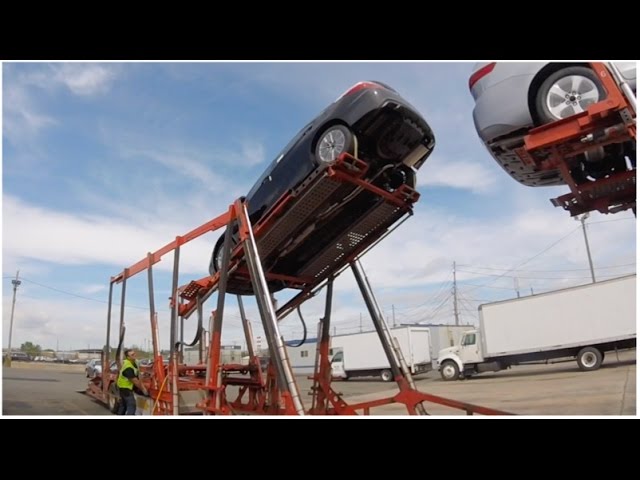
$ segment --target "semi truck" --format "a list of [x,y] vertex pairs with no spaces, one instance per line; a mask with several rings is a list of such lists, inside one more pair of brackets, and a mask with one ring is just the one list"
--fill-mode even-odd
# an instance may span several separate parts
[[520,364],[547,361],[553,359],[575,359],[579,368],[584,371],[597,370],[601,365],[606,352],[636,347],[636,274],[520,298],[479,305],[479,327],[463,334],[458,345],[443,349],[439,352],[437,361],[442,379],[448,381],[464,378],[487,371],[498,371]]
[[[390,381],[392,376],[389,364],[383,350],[378,336],[375,330],[357,333],[336,335],[332,336],[330,352],[332,363],[332,372],[334,377],[345,379],[368,376],[378,377],[385,381]],[[405,324],[391,328],[391,336],[397,338],[405,360],[409,366],[412,373],[416,374],[437,369],[437,353],[443,348],[457,344],[461,336],[473,326],[469,325],[435,324]],[[317,343],[317,338],[309,338],[304,341],[294,340],[286,342],[290,363],[295,374],[304,375],[313,374]]]

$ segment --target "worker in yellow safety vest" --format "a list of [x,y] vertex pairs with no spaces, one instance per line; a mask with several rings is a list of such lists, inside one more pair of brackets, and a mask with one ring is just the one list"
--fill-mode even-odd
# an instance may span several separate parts
[[125,351],[125,358],[118,376],[117,383],[120,395],[120,402],[117,413],[119,415],[135,415],[136,411],[136,403],[133,391],[134,385],[145,395],[149,394],[139,378],[139,369],[135,359],[136,353],[132,348]]

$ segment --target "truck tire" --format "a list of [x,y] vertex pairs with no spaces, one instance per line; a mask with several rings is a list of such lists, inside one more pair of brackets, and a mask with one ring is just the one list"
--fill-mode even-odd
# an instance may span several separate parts
[[460,372],[459,368],[456,362],[452,360],[447,360],[443,362],[440,370],[441,376],[444,381],[451,381],[459,379]]
[[577,362],[580,370],[584,371],[588,371],[597,370],[601,366],[603,358],[602,353],[597,349],[593,347],[585,347],[578,352],[577,358]]
[[393,375],[391,371],[387,369],[383,370],[382,370],[380,375],[381,379],[385,382],[388,382],[392,380],[393,379]]

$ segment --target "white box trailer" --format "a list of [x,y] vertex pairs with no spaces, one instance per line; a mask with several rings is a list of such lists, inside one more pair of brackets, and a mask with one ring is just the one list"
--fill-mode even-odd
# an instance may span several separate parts
[[636,274],[618,278],[526,297],[481,305],[479,309],[480,327],[466,332],[457,346],[441,350],[438,356],[438,363],[443,380],[451,380],[487,371],[498,371],[513,365],[565,357],[576,358],[579,368],[583,370],[594,370],[599,368],[605,353],[612,350],[636,347]]
[[[332,363],[332,376],[346,379],[358,377],[378,376],[384,381],[391,381],[393,377],[388,360],[376,331],[334,336],[331,340],[331,348],[333,352]],[[412,374],[417,374],[429,371],[432,367],[429,328],[420,326],[403,326],[390,328],[391,336],[397,339],[404,358]]]
[[[331,336],[330,351],[333,375],[344,379],[367,376],[377,376],[386,381],[393,380],[389,364],[376,331]],[[390,328],[393,337],[397,338],[404,357],[412,373],[421,373],[432,369],[435,356],[431,346],[430,327],[413,325]],[[314,370],[317,344],[317,338],[309,338],[301,346],[298,340],[286,342],[290,363],[295,374],[312,374]]]

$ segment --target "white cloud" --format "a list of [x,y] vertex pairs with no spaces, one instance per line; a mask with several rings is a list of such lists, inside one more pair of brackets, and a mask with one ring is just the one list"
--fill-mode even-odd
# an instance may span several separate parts
[[446,159],[434,153],[422,167],[418,176],[418,185],[430,187],[431,186],[448,187],[469,190],[475,193],[486,193],[491,192],[497,181],[493,171],[483,164],[472,161],[459,160],[453,159]]
[[[52,298],[42,298],[42,290],[23,282],[17,295],[12,342],[12,347],[19,347],[22,343],[30,341],[44,348],[56,348],[56,343],[61,350],[90,348],[100,348],[104,344],[106,332],[106,320],[107,304],[66,297]],[[127,309],[127,331],[129,339],[149,338],[148,315],[144,310]],[[3,317],[8,318],[10,314],[10,298],[5,296],[3,300]],[[112,325],[112,346],[116,340],[116,330]],[[4,322],[3,335],[8,336],[8,322]],[[118,321],[117,307],[111,321]]]
[[[495,266],[505,270],[522,264],[519,270],[552,270],[588,267],[583,238],[576,222],[566,217],[550,224],[547,207],[493,219],[476,219],[434,210],[420,211],[363,258],[363,263],[370,274],[374,288],[416,288],[452,279],[452,263],[480,266]],[[621,221],[593,224],[589,233],[591,246],[596,265],[604,266],[635,262],[635,230],[629,215],[619,214]],[[464,273],[458,276],[458,281],[482,276]],[[606,248],[615,238],[616,249]],[[601,215],[598,221],[609,220]],[[504,282],[494,284],[505,286]]]
[[118,66],[111,64],[85,63],[49,63],[40,65],[34,64],[31,69],[21,71],[17,75],[11,70],[10,86],[30,89],[37,88],[51,93],[62,86],[77,95],[84,96],[107,93],[110,89],[113,82],[117,77]]
[[[162,165],[186,178],[194,180],[205,185],[212,190],[224,188],[228,182],[222,177],[217,174],[202,161],[195,159],[187,154],[183,154],[172,152],[160,151],[149,149],[125,149],[125,155],[140,155]],[[215,166],[215,161],[207,163]]]
[[[174,146],[166,146],[161,149],[154,149],[134,146],[142,143],[139,141],[133,142],[128,146],[120,146],[119,151],[125,157],[141,156],[165,167],[185,178],[195,181],[206,186],[207,190],[212,191],[220,190],[228,192],[237,190],[230,187],[230,177],[216,172],[225,172],[225,168],[232,167],[236,172],[250,168],[265,162],[265,149],[263,144],[253,140],[246,140],[241,142],[237,149],[219,148],[208,151],[199,150],[191,148],[178,148]],[[242,190],[242,194],[247,192]]]
[[264,145],[253,140],[245,140],[241,146],[242,155],[238,162],[232,163],[241,165],[250,166],[258,165],[264,162],[265,158],[265,152]]
[[87,96],[97,94],[102,94],[108,91],[115,77],[114,69],[105,65],[95,64],[82,64],[70,63],[72,64],[54,65],[54,80],[59,82],[65,86],[73,93],[77,95]]
[[46,127],[54,126],[58,123],[56,119],[44,113],[33,98],[34,87],[50,92],[61,86],[68,88],[73,94],[85,96],[106,93],[109,89],[116,76],[114,67],[105,65],[72,63],[70,64],[47,64],[36,70],[16,76],[11,68],[7,68],[5,73],[3,89],[4,112],[3,119],[3,133],[9,141],[15,144],[28,144],[32,137]]
[[82,293],[92,295],[90,294],[94,294],[106,291],[107,288],[106,285],[100,284],[94,284],[90,285],[86,285],[82,287],[81,292]]
[[[466,284],[488,284],[499,289],[492,292],[506,298],[515,295],[513,279],[509,277],[495,280],[480,273],[499,274],[512,267],[523,264],[508,276],[533,277],[532,271],[586,269],[588,265],[579,223],[565,217],[550,226],[547,206],[500,219],[488,220],[473,219],[432,209],[419,212],[363,258],[363,265],[380,305],[390,322],[392,303],[399,322],[424,320],[432,313],[436,322],[453,322],[450,284],[454,259],[458,265],[458,288],[463,297],[459,306],[463,323],[472,321],[478,303],[475,299],[489,296]],[[158,239],[170,240],[169,233],[173,227],[164,225],[164,231],[142,228],[108,219],[77,217],[33,207],[8,196],[5,200],[4,256],[29,255],[43,260],[63,263],[92,262],[108,262],[115,265],[113,273],[143,257],[143,252],[160,246]],[[15,342],[31,341],[52,347],[52,338],[59,338],[74,348],[102,344],[106,325],[106,305],[80,299],[38,300],[42,292],[25,281],[21,287],[20,312],[16,320],[19,329],[14,333]],[[601,267],[635,262],[635,226],[630,215],[622,213],[613,218],[594,215],[589,226],[589,238],[595,265],[604,274],[623,273],[636,270],[631,266],[621,269],[606,270]],[[351,273],[348,269],[336,282],[332,322],[338,333],[359,331],[361,313],[364,329],[371,328],[371,321]],[[203,275],[212,242],[198,246],[193,242],[181,252],[181,273],[195,279]],[[149,337],[148,312],[132,308],[127,310],[127,342],[140,344]],[[228,297],[223,333],[225,341],[243,339],[236,299]],[[590,281],[570,279],[580,275],[588,277],[588,270],[581,272],[538,273],[546,289],[533,284],[537,291]],[[324,313],[324,292],[302,306],[309,336],[315,336],[318,320]],[[156,302],[161,315],[162,344],[166,344],[168,328],[168,285],[156,283]],[[281,329],[286,339],[299,338],[303,329],[295,312],[281,322]],[[143,300],[131,298],[127,304],[146,307],[145,277],[134,277],[127,290],[132,296],[136,290]],[[245,296],[245,309],[253,324],[255,336],[264,336],[254,300]],[[104,285],[89,285],[74,292],[105,296],[107,280]],[[188,320],[185,338],[191,340],[195,331],[195,316]],[[155,270],[171,271],[173,258],[156,265]],[[521,278],[520,289],[527,294],[532,280]],[[294,292],[282,292],[277,295],[281,306]],[[205,306],[205,312],[215,307],[215,294]],[[11,302],[7,296],[4,303],[5,319]],[[28,278],[34,274],[26,270],[20,274]],[[478,267],[494,267],[497,271],[483,270]],[[552,276],[561,279],[556,281],[543,279]]]
[[[6,264],[15,264],[24,259],[37,260],[66,265],[88,265],[98,263],[113,265],[118,270],[139,260],[149,251],[154,251],[176,238],[176,232],[185,233],[175,224],[149,220],[147,224],[141,224],[111,217],[76,215],[31,205],[17,198],[5,195],[3,203],[3,252]],[[181,255],[181,271],[185,273],[191,272],[198,276],[205,275],[213,242],[217,238],[216,234],[209,234],[191,242]],[[165,261],[158,264],[158,269],[168,271],[172,269],[172,261]]]
[[4,89],[3,98],[3,106],[4,110],[3,123],[3,133],[7,140],[17,145],[21,145],[25,142],[29,142],[35,134],[44,128],[56,124],[55,119],[43,113],[36,107],[24,88],[19,85],[6,85]]

